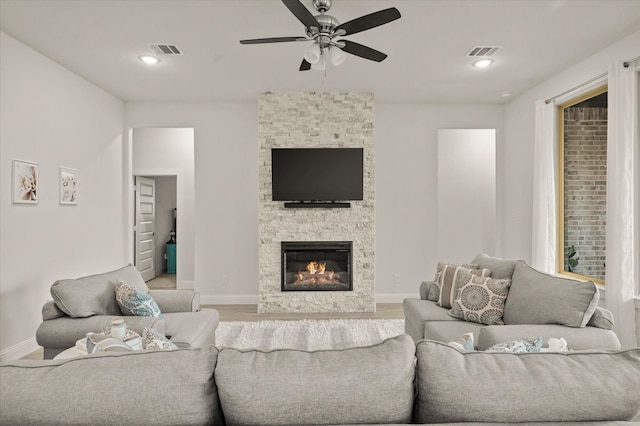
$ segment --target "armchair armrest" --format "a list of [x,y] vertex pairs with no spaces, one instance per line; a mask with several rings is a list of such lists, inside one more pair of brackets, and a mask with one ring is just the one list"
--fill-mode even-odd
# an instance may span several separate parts
[[200,310],[200,293],[192,290],[149,290],[149,294],[157,303],[162,313],[187,312],[195,312]]
[[166,322],[162,319],[151,317],[121,316],[99,315],[83,318],[72,318],[67,316],[43,321],[38,328],[36,332],[36,340],[39,345],[46,349],[65,349],[74,346],[76,341],[84,336],[89,332],[95,332],[99,333],[103,331],[103,324],[107,321],[117,318],[123,318],[130,329],[142,335],[144,327],[149,327],[154,328],[163,334],[166,334]]
[[53,300],[49,300],[43,305],[42,312],[42,316],[44,321],[68,316],[67,314],[58,308],[57,304]]

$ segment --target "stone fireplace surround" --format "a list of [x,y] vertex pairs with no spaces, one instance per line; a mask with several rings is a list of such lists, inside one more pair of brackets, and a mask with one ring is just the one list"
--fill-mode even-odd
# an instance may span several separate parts
[[[259,105],[259,296],[258,313],[309,312],[375,312],[374,284],[375,226],[375,158],[374,124],[374,97],[371,93],[303,92],[266,93],[260,94]],[[283,202],[272,201],[271,182],[271,148],[315,148],[362,147],[364,151],[363,200],[351,201],[351,208],[317,208],[295,209],[285,208]],[[281,241],[352,241],[352,275],[353,291],[325,291],[281,292]]]

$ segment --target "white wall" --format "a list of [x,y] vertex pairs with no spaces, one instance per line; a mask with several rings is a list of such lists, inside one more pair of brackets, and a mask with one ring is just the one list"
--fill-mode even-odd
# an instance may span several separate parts
[[[222,303],[226,301],[252,303],[257,303],[258,253],[258,139],[257,129],[258,111],[257,102],[249,104],[173,103],[128,103],[125,107],[126,126],[130,128],[157,127],[194,127],[195,181],[195,209],[194,222],[195,242],[194,269],[195,289],[201,292],[203,303]],[[224,275],[229,276],[229,285],[223,285]]]
[[[132,175],[177,175],[177,198],[178,206],[177,230],[179,242],[176,247],[177,255],[177,288],[194,288],[195,276],[195,219],[194,128],[134,128],[132,132]],[[165,236],[156,235],[156,240]]]
[[[201,292],[203,303],[256,303],[258,289],[258,113],[256,104],[168,103],[128,103],[125,107],[126,127],[193,127],[195,131],[195,211],[195,288]],[[376,293],[379,301],[401,301],[405,295],[416,296],[421,281],[432,277],[440,257],[436,250],[437,220],[436,192],[437,184],[437,132],[439,128],[496,128],[498,136],[497,149],[498,165],[501,158],[502,107],[498,105],[412,105],[376,104],[375,132],[376,144]],[[223,275],[229,276],[229,285],[223,285]],[[394,282],[396,272],[401,276],[398,284]]]
[[[571,89],[607,71],[611,62],[632,59],[638,56],[640,43],[640,30],[623,39],[522,94],[505,106],[504,132],[505,160],[503,164],[503,176],[501,181],[504,192],[505,219],[503,223],[505,239],[505,252],[513,257],[530,261],[531,255],[532,209],[532,195],[533,165],[531,159],[533,155],[534,129],[535,112],[534,105],[536,100],[549,98]],[[636,309],[636,322],[640,325],[640,310]],[[640,327],[636,327],[639,342],[640,340]]]
[[[497,175],[499,180],[504,148],[502,137],[502,107],[498,105],[431,105],[377,104],[375,125],[376,139],[376,291],[378,301],[400,302],[403,297],[417,297],[420,282],[434,278],[437,261],[448,260],[438,252],[437,159],[437,145],[438,129],[449,128],[467,129],[482,128],[497,128]],[[501,234],[498,228],[496,255],[510,255],[501,251]],[[497,217],[500,224],[500,186],[498,183],[498,203]],[[396,273],[400,277],[396,283]]]
[[496,253],[496,133],[494,129],[438,129],[438,196],[437,200],[438,216],[437,251],[442,258],[461,263],[469,262],[479,253]]
[[[35,332],[41,321],[41,307],[50,296],[49,287],[56,279],[76,277],[117,268],[127,264],[124,223],[125,211],[123,203],[122,134],[123,106],[122,102],[0,31],[0,183],[1,187],[0,212],[0,359],[16,358],[36,349]],[[15,158],[39,163],[39,203],[35,205],[15,205],[11,203],[11,162]],[[58,166],[77,168],[79,172],[79,201],[77,206],[60,205],[58,201]]]

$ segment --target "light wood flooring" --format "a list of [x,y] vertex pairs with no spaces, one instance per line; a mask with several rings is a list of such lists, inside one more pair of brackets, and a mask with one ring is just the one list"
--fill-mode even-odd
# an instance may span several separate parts
[[166,273],[157,276],[151,280],[146,282],[147,286],[151,289],[176,289],[176,274],[166,274]]
[[[221,321],[249,321],[272,320],[290,320],[313,319],[404,319],[402,303],[377,303],[375,313],[292,313],[270,314],[261,314],[257,313],[257,305],[253,304],[213,305],[201,305],[201,308],[213,308],[219,311]],[[43,360],[43,350],[39,349],[21,358],[24,359]],[[146,283],[151,283],[154,279]]]
[[216,309],[220,312],[220,321],[249,321],[272,320],[290,320],[313,319],[404,319],[402,303],[377,303],[375,313],[293,313],[261,314],[257,313],[257,305],[253,304],[219,305],[200,305],[204,308],[208,307]]

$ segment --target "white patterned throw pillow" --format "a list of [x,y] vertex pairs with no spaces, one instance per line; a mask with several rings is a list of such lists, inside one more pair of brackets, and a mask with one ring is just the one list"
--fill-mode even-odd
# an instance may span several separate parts
[[176,345],[158,331],[154,329],[146,326],[143,330],[142,342],[142,346],[144,350],[160,350],[179,349]]
[[489,277],[481,277],[468,273],[460,273],[457,278],[457,293],[453,303],[449,312],[450,316],[468,321],[489,325],[504,325],[503,316],[505,300],[506,300],[511,283],[511,279],[493,279]]
[[116,300],[123,314],[131,316],[142,316],[162,318],[162,315],[159,307],[153,298],[148,294],[119,280],[118,279],[115,286]]
[[485,352],[511,353],[515,354],[526,353],[532,353],[541,352],[543,338],[539,337],[534,338],[528,338],[500,343],[487,348]]
[[466,276],[470,274],[485,277],[490,276],[491,272],[489,269],[470,269],[463,266],[455,265],[445,265],[440,274],[439,283],[439,297],[437,303],[440,306],[444,308],[451,308],[459,287],[459,281],[458,276]]

